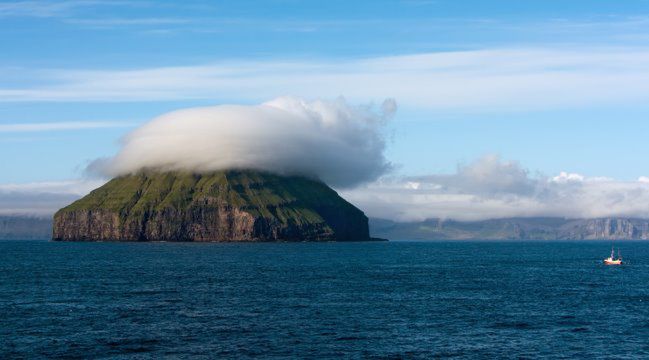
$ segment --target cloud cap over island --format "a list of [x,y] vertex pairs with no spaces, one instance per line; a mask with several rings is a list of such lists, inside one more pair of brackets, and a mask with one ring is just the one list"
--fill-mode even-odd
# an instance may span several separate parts
[[295,97],[281,97],[258,105],[223,105],[184,109],[161,115],[127,135],[122,141],[122,147],[114,157],[95,160],[88,168],[90,172],[112,177],[150,169],[162,171],[186,170],[201,172],[234,168],[263,170],[281,174],[294,174],[315,177],[332,186],[344,188],[375,180],[392,168],[384,155],[386,144],[381,131],[383,126],[396,110],[396,103],[390,99],[385,100],[379,110],[371,106],[352,106],[342,98],[331,101],[320,100],[310,101]]

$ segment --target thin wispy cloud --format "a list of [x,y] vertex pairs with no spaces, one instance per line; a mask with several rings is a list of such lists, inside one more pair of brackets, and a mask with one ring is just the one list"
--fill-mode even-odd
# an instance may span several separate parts
[[160,18],[106,18],[84,19],[66,19],[65,22],[70,24],[81,25],[89,27],[102,28],[110,28],[128,26],[146,26],[169,25],[188,24],[194,21],[190,19],[178,18],[167,18],[164,17]]
[[47,193],[54,194],[63,194],[84,195],[95,188],[102,185],[106,181],[102,180],[87,180],[75,179],[73,180],[51,181],[43,182],[15,183],[0,184],[0,193],[22,193],[43,194]]
[[54,102],[98,101],[102,102],[161,101],[197,99],[257,101],[283,94],[299,94],[306,97],[334,97],[342,95],[353,101],[369,101],[393,97],[406,106],[436,110],[486,111],[508,111],[625,104],[645,104],[649,98],[649,48],[605,48],[589,49],[545,48],[520,48],[441,52],[340,61],[234,61],[194,66],[146,68],[130,70],[40,70],[48,84],[0,89],[0,102],[33,101]]
[[59,16],[66,13],[75,7],[88,5],[88,1],[64,1],[60,2],[46,1],[16,1],[10,2],[0,3],[0,17],[48,17]]
[[32,1],[10,1],[0,3],[0,17],[33,17],[40,18],[63,17],[71,15],[76,10],[84,9],[107,6],[133,6],[139,4],[137,1],[101,0],[80,0],[44,1],[34,0]]
[[59,122],[37,123],[22,123],[0,124],[0,133],[31,132],[40,132],[52,131],[73,130],[94,129],[103,128],[121,128],[134,127],[133,123],[113,121],[72,121],[68,122]]

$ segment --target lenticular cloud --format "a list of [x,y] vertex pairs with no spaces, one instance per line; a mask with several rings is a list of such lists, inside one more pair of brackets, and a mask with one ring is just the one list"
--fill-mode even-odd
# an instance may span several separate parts
[[347,187],[374,180],[389,170],[390,166],[384,156],[385,142],[381,132],[383,125],[396,109],[394,100],[385,100],[379,112],[369,106],[351,106],[343,98],[332,101],[308,101],[292,97],[282,97],[262,104],[253,106],[229,105],[184,109],[168,113],[154,119],[126,136],[122,141],[122,149],[112,158],[97,160],[90,165],[89,170],[110,176],[114,176],[137,172],[144,169],[162,170],[187,170],[201,172],[226,169],[258,169],[283,174],[299,174],[318,178],[332,186]]

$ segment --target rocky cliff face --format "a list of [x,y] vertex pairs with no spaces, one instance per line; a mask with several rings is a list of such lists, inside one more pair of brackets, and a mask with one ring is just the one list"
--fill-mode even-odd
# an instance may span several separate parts
[[637,219],[612,218],[598,219],[575,220],[568,223],[560,229],[561,236],[568,239],[649,239],[649,221]]
[[341,198],[336,192],[320,182],[300,177],[284,177],[256,171],[222,171],[204,175],[174,172],[166,173],[145,173],[116,178],[87,196],[60,210],[54,215],[53,240],[86,241],[362,241],[369,240],[368,220],[364,213]]
[[543,218],[510,218],[465,222],[448,220],[432,219],[421,222],[403,223],[398,223],[387,220],[372,219],[372,235],[394,239],[475,240],[600,240],[604,239],[635,240],[649,240],[649,219],[616,218],[584,219]]
[[52,232],[52,222],[51,218],[47,218],[32,216],[0,216],[0,240],[37,240],[50,239]]

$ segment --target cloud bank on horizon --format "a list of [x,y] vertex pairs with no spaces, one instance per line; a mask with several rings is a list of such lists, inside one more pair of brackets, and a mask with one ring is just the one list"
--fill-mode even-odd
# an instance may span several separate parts
[[95,180],[82,179],[78,180],[41,182],[18,184],[0,184],[0,215],[41,216],[50,216],[60,208],[67,205],[90,192],[92,190],[104,184],[103,180]]
[[309,101],[294,97],[281,97],[258,105],[223,105],[184,109],[161,115],[128,134],[123,140],[121,150],[113,157],[94,161],[89,167],[90,172],[112,177],[147,170],[185,170],[201,172],[228,169],[257,169],[283,174],[296,174],[317,178],[332,186],[344,188],[375,180],[392,168],[384,155],[386,144],[381,131],[383,126],[396,110],[396,103],[390,99],[384,101],[379,112],[370,106],[352,106],[342,98],[332,101],[319,100]]
[[417,221],[434,218],[461,220],[467,221],[515,217],[552,217],[575,218],[626,217],[649,218],[649,177],[641,177],[635,181],[621,181],[600,177],[586,177],[579,174],[564,172],[552,177],[532,174],[517,162],[505,161],[494,155],[488,155],[468,165],[459,165],[455,174],[438,174],[414,177],[387,177],[368,185],[341,193],[345,198],[365,210],[369,216],[404,221]]
[[[488,155],[469,164],[459,165],[455,174],[433,174],[415,177],[390,175],[384,176],[375,181],[352,188],[340,190],[342,196],[365,211],[368,216],[401,221],[416,221],[434,218],[461,220],[467,221],[514,217],[547,217],[580,218],[621,217],[649,218],[649,176],[641,176],[635,181],[622,181],[601,177],[586,177],[577,173],[562,172],[555,176],[533,175],[518,162],[504,160],[494,155]],[[0,184],[0,215],[27,215],[50,216],[57,210],[102,185],[104,180],[85,180],[21,184]]]

